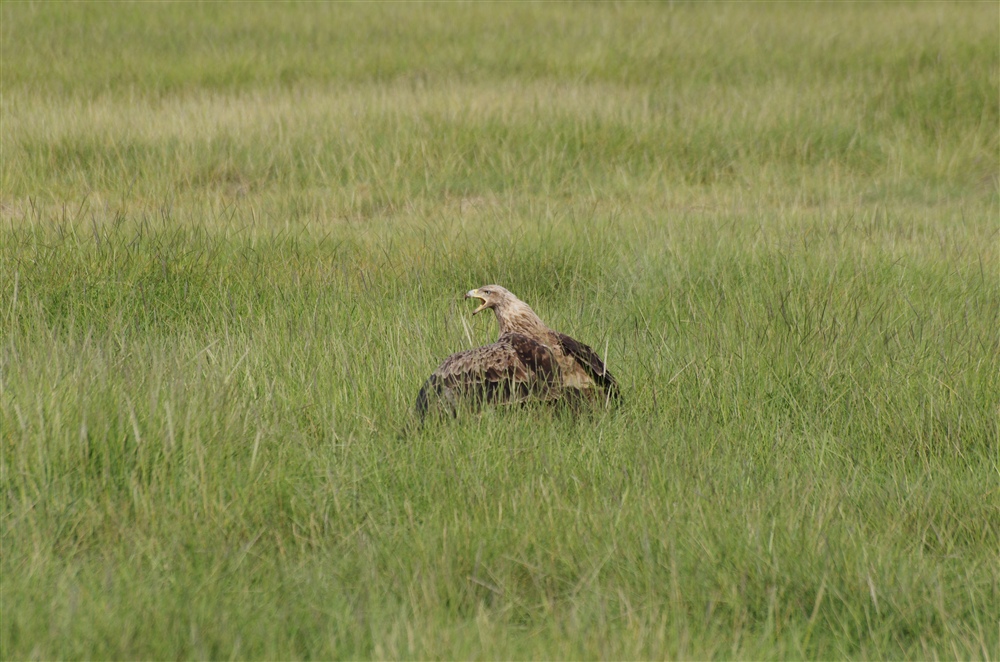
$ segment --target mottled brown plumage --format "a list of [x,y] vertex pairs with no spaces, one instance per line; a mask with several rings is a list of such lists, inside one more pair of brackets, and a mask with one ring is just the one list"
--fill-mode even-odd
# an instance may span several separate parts
[[423,417],[434,400],[442,402],[454,413],[463,402],[475,407],[484,403],[508,404],[534,400],[549,401],[564,398],[599,398],[603,401],[618,397],[618,384],[593,349],[571,337],[548,328],[528,305],[499,285],[489,285],[466,293],[466,298],[479,298],[483,303],[473,311],[474,315],[486,309],[493,309],[499,325],[499,338],[495,343],[449,356],[428,379],[419,392],[416,403],[417,410]]

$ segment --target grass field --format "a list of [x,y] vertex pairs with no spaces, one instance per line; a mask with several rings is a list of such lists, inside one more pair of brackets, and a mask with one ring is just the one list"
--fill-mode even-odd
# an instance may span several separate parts
[[[197,658],[1000,658],[1000,23],[997,4],[65,4],[4,1],[0,20],[0,659]],[[595,346],[624,387],[621,406],[574,415],[542,408],[496,411],[415,427],[411,405],[422,381],[447,354],[494,339],[496,323],[460,298],[467,289],[494,282],[508,286],[554,327]]]

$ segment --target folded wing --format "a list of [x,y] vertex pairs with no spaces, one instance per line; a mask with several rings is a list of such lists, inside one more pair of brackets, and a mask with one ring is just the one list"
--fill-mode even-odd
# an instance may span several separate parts
[[435,403],[443,404],[453,414],[462,403],[474,407],[486,403],[518,403],[530,398],[557,398],[560,377],[558,364],[551,349],[538,341],[518,333],[502,334],[496,343],[454,354],[447,358],[425,382],[416,399],[416,410],[422,418]]
[[565,354],[573,358],[582,371],[588,375],[596,385],[603,389],[605,396],[615,399],[619,399],[619,390],[618,383],[608,370],[596,352],[589,346],[565,334],[555,332],[560,347]]

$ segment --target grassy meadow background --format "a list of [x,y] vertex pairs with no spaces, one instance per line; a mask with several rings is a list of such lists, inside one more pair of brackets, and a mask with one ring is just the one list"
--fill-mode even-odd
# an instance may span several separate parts
[[[1000,31],[997,4],[143,4],[4,2],[0,8],[0,658],[996,658],[1000,657],[1000,274],[998,221]],[[491,281],[507,285],[553,326],[595,346],[624,387],[621,406],[575,417],[542,408],[496,411],[415,428],[411,406],[421,382],[447,354],[494,339],[496,323],[459,297]]]

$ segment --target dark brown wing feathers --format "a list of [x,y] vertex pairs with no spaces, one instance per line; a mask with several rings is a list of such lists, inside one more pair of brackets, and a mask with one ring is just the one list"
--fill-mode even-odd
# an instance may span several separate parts
[[522,334],[510,333],[502,335],[496,343],[454,354],[447,358],[427,380],[417,395],[416,408],[421,417],[427,412],[432,399],[442,400],[454,413],[459,401],[469,401],[473,404],[488,402],[518,402],[533,394],[542,395],[559,381],[558,365],[552,352],[548,347]]
[[582,343],[567,335],[556,332],[556,336],[564,353],[574,358],[577,362],[604,391],[613,398],[619,398],[619,390],[617,382],[608,370],[596,352],[586,344]]

